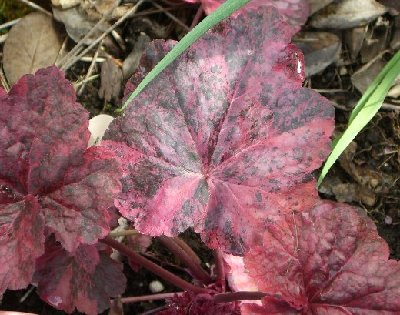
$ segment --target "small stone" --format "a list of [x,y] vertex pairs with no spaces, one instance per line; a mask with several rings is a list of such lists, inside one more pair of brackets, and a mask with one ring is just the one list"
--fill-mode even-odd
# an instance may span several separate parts
[[390,225],[394,222],[393,221],[392,217],[388,216],[385,216],[385,224]]
[[164,290],[164,286],[163,285],[160,281],[156,280],[155,280],[151,282],[150,281],[149,288],[152,293],[158,293],[163,291]]

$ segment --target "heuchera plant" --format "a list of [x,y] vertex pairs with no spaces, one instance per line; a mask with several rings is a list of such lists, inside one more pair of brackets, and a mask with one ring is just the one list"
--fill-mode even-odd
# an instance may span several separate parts
[[[374,224],[362,213],[346,205],[319,200],[312,171],[319,167],[329,152],[329,143],[334,125],[332,104],[316,93],[301,86],[304,76],[302,54],[289,42],[296,29],[285,22],[276,9],[255,12],[246,12],[215,27],[161,74],[129,105],[123,116],[113,121],[101,146],[86,148],[89,138],[87,113],[75,100],[74,90],[57,68],[53,67],[23,77],[8,94],[0,90],[0,295],[7,289],[21,289],[33,282],[40,297],[55,307],[71,313],[75,309],[90,314],[97,314],[109,307],[109,298],[123,294],[126,280],[122,272],[122,264],[110,259],[110,246],[127,256],[134,267],[142,266],[185,291],[168,295],[167,306],[158,314],[400,314],[400,263],[388,259],[388,246],[377,234]],[[186,265],[195,282],[190,283],[158,266],[108,234],[113,221],[114,206],[144,234],[155,236]],[[203,269],[198,258],[186,244],[174,237],[192,226],[216,253],[216,272],[211,275]],[[127,85],[126,94],[130,93],[175,42],[154,41],[148,48],[138,70]],[[230,285],[226,287],[225,274]]]

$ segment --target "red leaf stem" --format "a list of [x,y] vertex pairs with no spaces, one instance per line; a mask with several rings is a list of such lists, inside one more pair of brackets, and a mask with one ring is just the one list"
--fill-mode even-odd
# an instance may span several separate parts
[[226,303],[235,301],[246,300],[260,300],[266,296],[269,294],[267,294],[262,292],[254,291],[237,291],[239,292],[235,292],[216,294],[214,297],[214,301],[218,303]]
[[174,237],[173,239],[187,254],[199,264],[201,264],[201,261],[199,257],[198,256],[188,244],[184,241],[178,237]]
[[124,304],[141,302],[142,301],[148,301],[161,300],[165,299],[172,298],[175,296],[179,296],[185,292],[173,292],[171,293],[164,293],[148,295],[140,296],[129,297],[125,297],[121,298],[121,302]]
[[173,254],[177,258],[183,262],[189,269],[194,278],[198,279],[205,284],[208,284],[212,282],[210,275],[205,271],[197,261],[193,260],[191,256],[187,254],[188,253],[171,238],[164,236],[157,237],[162,244],[168,248]]
[[224,263],[223,254],[221,250],[217,249],[214,252],[215,261],[216,265],[216,276],[217,274],[216,284],[221,287],[223,292],[224,292],[226,287],[225,285],[226,281],[226,277]]
[[163,279],[180,288],[184,290],[191,291],[197,293],[208,293],[209,291],[208,289],[196,286],[184,280],[173,274],[161,267],[152,262],[129,248],[123,244],[109,237],[107,237],[99,241],[106,244],[119,251],[130,258],[136,263],[140,265]]

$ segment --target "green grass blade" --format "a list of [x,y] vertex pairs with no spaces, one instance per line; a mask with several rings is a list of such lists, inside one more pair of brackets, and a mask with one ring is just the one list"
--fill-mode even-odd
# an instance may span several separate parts
[[191,45],[196,41],[212,27],[231,15],[234,12],[249,2],[251,0],[227,0],[211,14],[204,19],[177,43],[174,47],[146,76],[143,80],[131,94],[125,102],[119,111],[123,111],[134,98],[138,96],[143,89],[160,73],[179,56]]
[[350,117],[348,127],[335,145],[330,155],[325,163],[318,181],[318,187],[334,163],[351,142],[376,114],[381,106],[388,92],[394,81],[400,73],[400,50],[393,57],[376,78],[364,94],[354,109]]
[[382,82],[389,71],[391,69],[394,67],[400,58],[400,54],[398,52],[385,66],[368,88],[364,93],[354,109],[353,110],[350,116],[348,125],[349,124],[351,124],[354,119],[365,104],[365,103],[381,82]]

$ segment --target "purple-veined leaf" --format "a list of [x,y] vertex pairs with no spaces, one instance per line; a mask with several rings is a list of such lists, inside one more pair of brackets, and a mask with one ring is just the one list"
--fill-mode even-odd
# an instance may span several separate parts
[[267,226],[261,242],[257,246],[253,246],[244,258],[246,267],[250,276],[257,284],[259,290],[275,296],[263,298],[263,306],[247,304],[242,308],[243,314],[330,314],[334,315],[363,314],[400,314],[400,262],[388,259],[389,251],[386,242],[378,236],[374,223],[366,215],[359,210],[347,205],[325,201],[321,201],[318,205],[306,212],[289,214],[270,222]]

